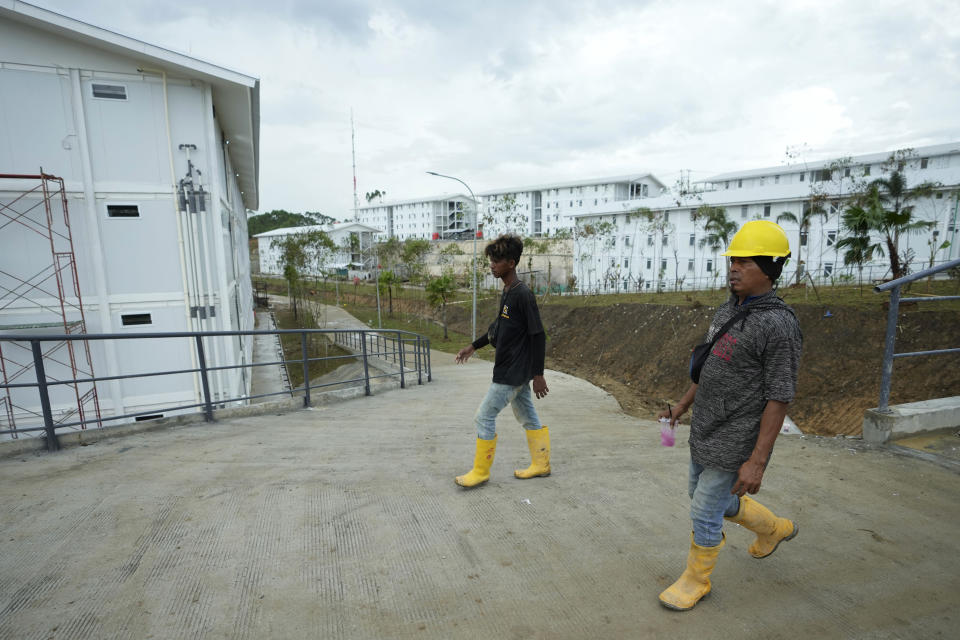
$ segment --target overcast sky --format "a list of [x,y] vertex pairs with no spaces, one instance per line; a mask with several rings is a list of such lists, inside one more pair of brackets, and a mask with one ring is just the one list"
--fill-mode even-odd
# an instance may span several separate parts
[[457,175],[476,191],[593,177],[651,172],[670,185],[687,169],[695,180],[726,171],[784,164],[788,146],[808,161],[960,140],[960,1],[942,0],[817,2],[812,0],[631,2],[610,0],[488,1],[431,0],[32,0],[41,7],[261,78],[260,209],[317,210],[342,220],[353,208],[350,111],[354,110],[359,198],[378,188],[392,200],[462,191],[457,183],[426,175],[428,170]]

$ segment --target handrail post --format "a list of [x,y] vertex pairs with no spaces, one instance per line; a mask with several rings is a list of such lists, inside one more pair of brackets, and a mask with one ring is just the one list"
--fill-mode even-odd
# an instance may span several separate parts
[[404,359],[403,342],[399,333],[399,332],[395,334],[396,336],[398,348],[399,358],[401,389],[405,389]]
[[427,379],[428,383],[432,381],[432,370],[431,349],[430,345],[431,341],[428,337],[426,340],[426,351]]
[[885,346],[882,364],[882,373],[880,395],[878,407],[878,412],[888,412],[892,375],[893,362],[900,295],[900,285],[891,289],[885,339]]
[[361,330],[361,338],[364,373],[365,385],[365,395],[367,396],[371,395],[367,350],[367,339],[365,331]]
[[204,407],[205,419],[208,423],[214,421],[209,383],[203,344],[201,334],[194,335],[196,344],[201,376],[202,386],[204,397]]
[[416,360],[418,379],[418,386],[423,384],[422,380],[421,357],[421,338],[419,334],[417,334]]
[[56,451],[60,449],[60,444],[57,438],[53,420],[45,371],[43,363],[43,356],[39,340],[32,340],[31,344],[40,398],[46,436],[46,446],[48,451]]
[[301,346],[304,387],[305,391],[304,402],[304,407],[310,407],[311,402],[310,397],[309,361],[308,357],[307,340],[307,334],[304,330],[301,334]]

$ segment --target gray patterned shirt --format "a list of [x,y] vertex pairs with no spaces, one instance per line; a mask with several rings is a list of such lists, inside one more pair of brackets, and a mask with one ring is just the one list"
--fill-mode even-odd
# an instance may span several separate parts
[[[746,307],[751,311],[744,320],[739,320],[717,340],[704,364],[694,402],[689,443],[692,459],[702,466],[735,473],[752,453],[759,433],[760,419],[768,399],[788,403],[793,399],[796,387],[802,339],[798,321],[792,309],[772,291],[746,301]],[[708,341],[731,318],[742,309],[734,295],[730,300],[718,309],[711,323],[707,336]]]

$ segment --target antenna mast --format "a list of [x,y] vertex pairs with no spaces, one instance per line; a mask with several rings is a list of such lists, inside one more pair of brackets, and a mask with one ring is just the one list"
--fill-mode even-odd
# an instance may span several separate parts
[[358,222],[358,204],[357,183],[356,162],[355,139],[355,132],[353,114],[353,110],[351,107],[351,134],[353,181],[353,199],[354,205],[353,209],[354,217],[354,222]]

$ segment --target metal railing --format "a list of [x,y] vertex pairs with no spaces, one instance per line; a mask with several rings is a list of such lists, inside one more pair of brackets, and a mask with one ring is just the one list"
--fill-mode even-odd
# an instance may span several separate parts
[[912,282],[928,277],[945,270],[960,266],[960,258],[936,266],[885,283],[875,287],[874,291],[878,293],[890,291],[890,295],[882,370],[881,387],[878,408],[879,412],[889,412],[889,401],[892,378],[893,360],[899,358],[925,356],[949,353],[960,353],[960,348],[954,348],[909,352],[895,353],[896,329],[900,302],[921,302],[941,300],[960,300],[960,296],[934,296],[901,298],[901,287]]
[[[44,431],[47,449],[53,451],[60,448],[57,436],[57,429],[84,429],[90,424],[133,419],[154,414],[201,409],[207,422],[214,422],[213,408],[273,396],[289,396],[303,392],[303,406],[310,407],[312,389],[363,382],[365,395],[371,395],[371,381],[380,378],[398,377],[402,388],[406,388],[407,378],[416,373],[417,384],[433,381],[429,339],[419,334],[401,330],[384,329],[368,330],[275,329],[269,330],[64,335],[60,334],[27,335],[0,334],[0,343],[16,343],[32,352],[33,365],[36,372],[36,382],[0,383],[0,390],[35,388],[39,397],[40,413],[20,407],[25,412],[42,418],[42,426],[0,429],[0,435],[15,437],[22,434]],[[53,379],[45,372],[43,343],[66,341],[151,340],[180,338],[190,340],[198,364],[196,368],[156,371],[110,376],[96,376],[74,379]],[[156,406],[132,413],[55,423],[50,398],[50,388],[73,384],[94,384],[119,380],[150,378],[183,374],[198,375],[203,401],[172,406]],[[300,335],[301,357],[270,362],[216,366],[209,366],[203,338],[250,336],[257,335]],[[233,397],[213,399],[209,375],[224,371],[301,364],[304,384],[293,389]],[[310,384],[309,365],[313,362],[337,360],[354,361],[359,358],[363,361],[363,376],[347,380],[337,380],[320,384]],[[336,344],[354,352],[348,355],[309,357],[308,346],[310,338],[318,335],[326,336]],[[12,407],[5,401],[8,425],[13,426]],[[373,358],[383,365],[371,366]]]

